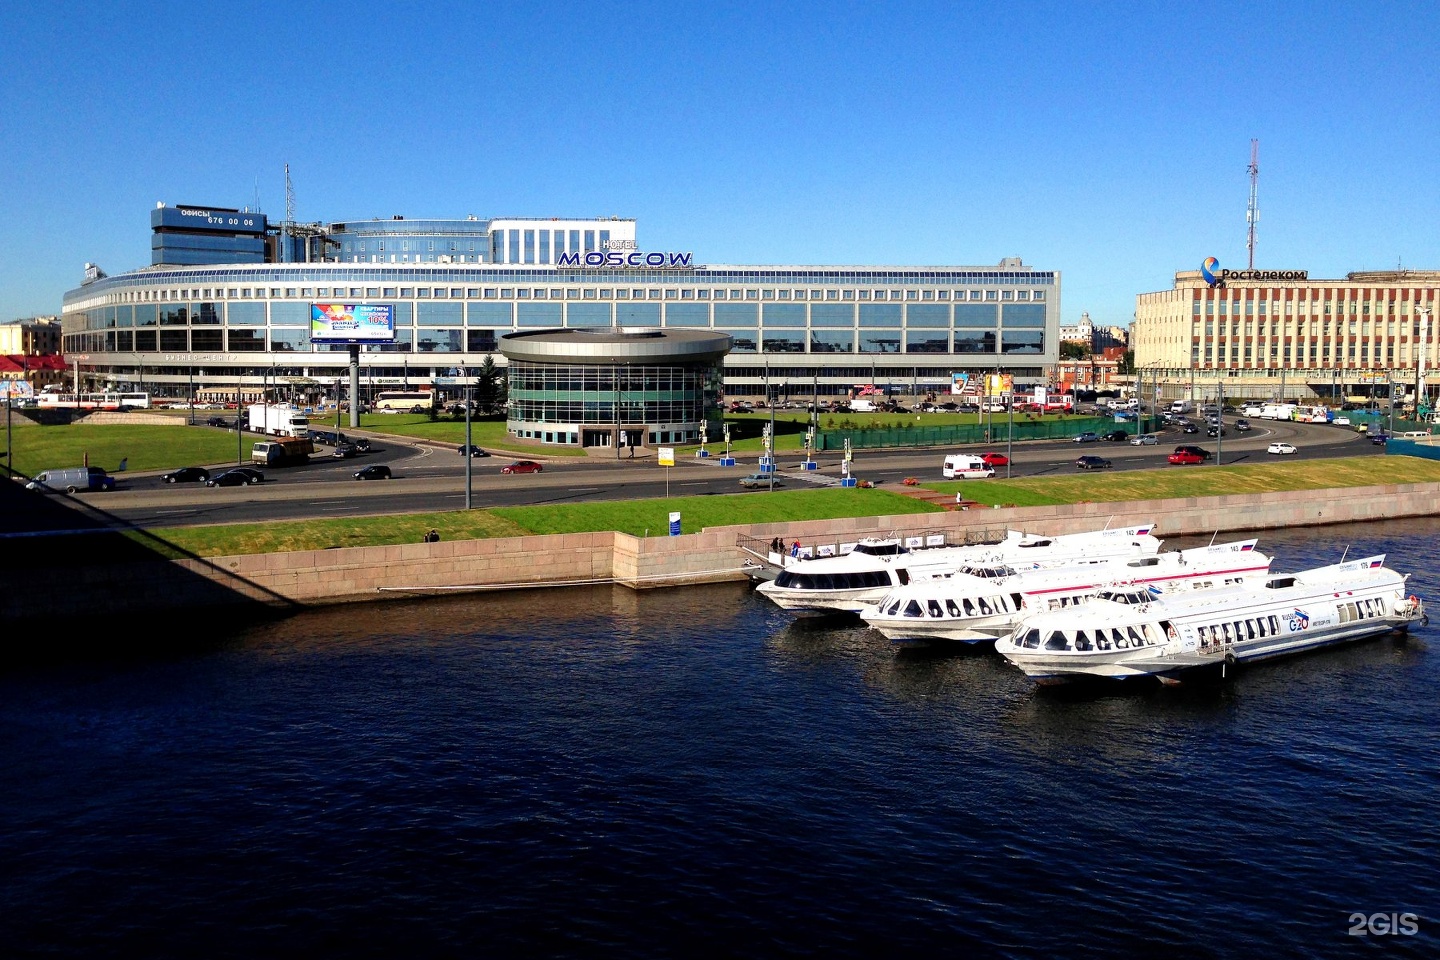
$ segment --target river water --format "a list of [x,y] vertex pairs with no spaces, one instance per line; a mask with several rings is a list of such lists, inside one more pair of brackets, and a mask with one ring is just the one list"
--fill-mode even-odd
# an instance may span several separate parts
[[[1393,956],[1437,956],[1440,621],[1412,632],[1243,670],[1226,684],[1065,694],[1039,689],[994,655],[902,652],[863,627],[797,622],[739,584],[638,594],[619,587],[490,595],[323,610],[265,626],[165,623],[198,639],[190,652],[16,662],[0,673],[0,943],[8,957],[873,957],[1320,957],[1378,948]],[[1440,612],[1434,549],[1440,523],[1412,521],[1262,534],[1277,571],[1382,552]]]

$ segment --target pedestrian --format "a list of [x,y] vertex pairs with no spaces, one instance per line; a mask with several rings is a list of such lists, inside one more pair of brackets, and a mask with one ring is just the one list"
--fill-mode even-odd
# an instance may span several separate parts
[[438,542],[441,540],[437,530],[432,529],[427,532],[424,538],[424,542],[431,543]]
[[800,542],[796,539],[791,548],[790,555],[795,558],[799,558],[801,546]]

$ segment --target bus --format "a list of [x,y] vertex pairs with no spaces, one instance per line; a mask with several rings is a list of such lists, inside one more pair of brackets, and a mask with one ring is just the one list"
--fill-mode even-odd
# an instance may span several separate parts
[[402,412],[423,413],[433,408],[435,401],[435,391],[382,391],[375,394],[372,409],[377,412]]
[[99,410],[147,409],[151,407],[151,398],[148,393],[134,392],[99,392],[78,394],[62,392],[47,391],[36,394],[35,399],[39,407],[67,408]]

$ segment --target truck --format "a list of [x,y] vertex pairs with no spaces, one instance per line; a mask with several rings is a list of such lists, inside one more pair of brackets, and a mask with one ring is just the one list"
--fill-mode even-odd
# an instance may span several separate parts
[[309,436],[309,422],[306,416],[294,408],[284,404],[253,404],[248,407],[249,424],[248,429],[253,432],[274,436],[303,438]]
[[1291,420],[1296,408],[1295,404],[1281,403],[1268,403],[1263,405],[1258,415],[1261,419],[1278,420]]
[[1193,402],[1187,399],[1179,399],[1172,401],[1168,412],[1175,415],[1190,414],[1193,410]]
[[850,400],[849,406],[852,412],[875,412],[876,408],[875,403],[869,399],[857,399]]
[[290,438],[256,442],[252,448],[252,463],[264,466],[281,466],[308,462],[309,456],[314,453],[313,441],[307,438]]

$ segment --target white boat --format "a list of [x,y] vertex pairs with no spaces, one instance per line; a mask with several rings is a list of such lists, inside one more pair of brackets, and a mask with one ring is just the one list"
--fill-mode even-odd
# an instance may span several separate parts
[[846,554],[791,562],[770,581],[757,586],[757,591],[788,611],[799,614],[859,613],[879,600],[892,589],[915,580],[952,574],[963,564],[1004,563],[1018,569],[1031,569],[1087,559],[1148,556],[1157,553],[1162,542],[1152,535],[1153,524],[1146,525],[1053,536],[1035,536],[1012,531],[1000,543],[966,546],[928,548],[911,552],[895,540],[862,540]]
[[861,611],[861,619],[893,641],[979,643],[1008,636],[1024,614],[1066,609],[1096,596],[1101,590],[1143,590],[1154,598],[1182,592],[1239,585],[1267,575],[1271,558],[1255,550],[1255,539],[1144,556],[1085,558],[1060,566],[1019,571],[1005,564],[972,564],[961,567],[954,575],[929,579],[894,588],[873,607]]
[[1194,668],[1269,659],[1406,628],[1424,616],[1422,601],[1406,592],[1407,577],[1385,567],[1383,555],[1287,574],[1275,574],[1240,586],[1153,599],[1142,589],[1116,591],[1062,611],[1045,612],[1023,617],[1010,636],[996,640],[996,650],[1039,683],[1059,683],[1086,677],[1119,679],[1149,675],[1172,681]]

